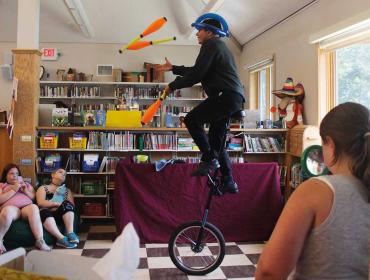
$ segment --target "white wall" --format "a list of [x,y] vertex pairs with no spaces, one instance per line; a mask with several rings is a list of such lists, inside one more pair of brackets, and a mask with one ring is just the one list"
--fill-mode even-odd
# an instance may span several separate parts
[[[321,0],[295,16],[272,29],[262,35],[244,46],[241,58],[241,65],[250,65],[257,62],[274,54],[276,59],[276,87],[281,88],[283,83],[287,77],[292,77],[295,83],[302,82],[305,88],[306,95],[304,100],[305,112],[305,122],[308,124],[317,124],[318,120],[318,57],[317,46],[308,44],[309,36],[330,26],[362,12],[364,10],[370,9],[370,0]],[[243,70],[241,75],[247,90],[249,85],[248,74],[248,70]]]
[[[158,63],[163,63],[166,56],[173,64],[178,65],[192,66],[194,63],[199,51],[199,46],[159,45],[148,47],[138,51],[129,51],[119,54],[118,49],[122,46],[115,44],[87,44],[83,43],[79,44],[73,43],[40,43],[40,48],[49,47],[55,47],[63,55],[56,61],[41,61],[41,63],[51,75],[48,80],[56,80],[56,69],[64,69],[68,70],[69,67],[74,68],[79,72],[83,72],[87,74],[93,74],[96,80],[96,64],[113,64],[115,68],[120,68],[126,71],[143,71],[143,62]],[[5,80],[0,77],[0,110],[4,108],[8,110],[11,98],[11,82]],[[240,70],[240,63],[241,51],[231,40],[227,44],[234,55],[238,67]],[[0,43],[0,57],[2,58],[4,52],[11,53],[11,49],[16,48],[16,43]],[[173,77],[169,75],[170,80]]]
[[[10,107],[10,104],[12,92],[12,81],[7,80],[3,77],[1,73],[0,74],[0,111],[8,111]],[[16,48],[16,43],[0,43],[0,65],[4,63],[4,53],[11,53],[11,49]]]

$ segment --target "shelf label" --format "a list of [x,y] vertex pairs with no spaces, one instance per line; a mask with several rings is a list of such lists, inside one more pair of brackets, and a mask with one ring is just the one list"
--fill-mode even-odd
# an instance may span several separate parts
[[32,165],[32,159],[20,159],[20,165]]
[[21,135],[21,142],[31,142],[32,140],[32,136],[30,135]]

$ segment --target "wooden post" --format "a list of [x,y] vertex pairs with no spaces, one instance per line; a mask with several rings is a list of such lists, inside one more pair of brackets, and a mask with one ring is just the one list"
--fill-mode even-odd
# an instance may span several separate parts
[[[20,166],[23,178],[30,178],[33,186],[36,182],[35,168],[36,150],[35,128],[38,122],[38,113],[39,91],[40,93],[39,83],[40,51],[35,49],[14,49],[12,51],[14,55],[14,75],[18,80],[18,86],[17,101],[15,106],[14,119],[13,142],[13,161]],[[28,165],[21,164],[23,160],[30,160],[30,164]],[[31,138],[29,142],[29,137]]]
[[13,146],[12,141],[9,137],[5,126],[0,126],[0,171],[1,173],[6,164],[13,162]]

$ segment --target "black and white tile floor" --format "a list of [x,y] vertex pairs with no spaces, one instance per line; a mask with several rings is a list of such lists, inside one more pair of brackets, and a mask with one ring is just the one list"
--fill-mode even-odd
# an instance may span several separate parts
[[[204,276],[188,276],[176,268],[173,264],[168,253],[167,244],[141,244],[140,253],[140,264],[134,278],[136,280],[153,279],[169,279],[173,280],[180,279],[254,279],[257,261],[264,245],[263,243],[254,243],[228,242],[226,245],[226,255],[220,267],[211,273]],[[114,225],[91,225],[83,227],[83,231],[78,234],[81,239],[78,247],[74,249],[60,249],[56,247],[54,249],[64,253],[99,258],[103,256],[109,251],[116,236]]]

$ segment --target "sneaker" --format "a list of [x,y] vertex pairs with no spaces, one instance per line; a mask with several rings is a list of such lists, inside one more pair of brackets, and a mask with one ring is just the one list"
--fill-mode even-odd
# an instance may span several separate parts
[[68,239],[69,242],[72,243],[76,243],[76,244],[80,242],[78,241],[80,241],[78,236],[73,232],[72,232],[70,233],[69,233],[66,235]]
[[225,192],[236,194],[234,193],[238,193],[238,187],[236,183],[231,176],[223,176],[221,180],[221,189],[223,193],[227,193]]
[[207,161],[201,161],[196,170],[194,170],[191,174],[191,176],[205,176],[210,172],[215,170],[220,167],[220,165],[217,159],[213,159],[213,160],[209,162]]
[[57,240],[56,245],[62,247],[69,249],[71,249],[77,247],[77,245],[78,244],[69,242],[67,237],[64,237],[64,238]]
[[45,239],[38,239],[37,241],[36,239],[35,247],[42,251],[51,251],[51,249],[46,243],[44,240]]

